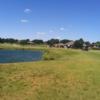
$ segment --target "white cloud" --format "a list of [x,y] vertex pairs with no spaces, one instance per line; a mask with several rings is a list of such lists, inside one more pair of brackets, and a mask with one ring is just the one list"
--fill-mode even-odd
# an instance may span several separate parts
[[21,19],[20,22],[25,23],[29,22],[29,20],[25,19]]
[[43,32],[38,32],[35,34],[40,35],[45,35],[47,33]]
[[27,8],[23,11],[28,14],[32,12],[32,10]]
[[52,33],[55,31],[51,30],[48,32]]
[[61,31],[65,30],[65,28],[61,27],[60,30]]
[[59,36],[57,36],[56,39],[61,39],[61,37]]

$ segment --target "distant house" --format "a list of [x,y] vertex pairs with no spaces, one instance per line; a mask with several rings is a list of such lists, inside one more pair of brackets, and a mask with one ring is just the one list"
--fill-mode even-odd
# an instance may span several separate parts
[[54,44],[53,47],[60,48],[64,48],[64,44],[62,43],[57,43],[59,44]]
[[71,41],[65,44],[67,48],[72,48],[74,44],[74,41]]
[[34,42],[30,41],[27,43],[30,45],[34,45]]
[[54,44],[53,47],[60,48],[72,48],[74,44],[74,41],[72,41],[65,43],[66,44],[62,43]]
[[93,48],[97,48],[99,47],[95,44],[97,43],[92,43],[91,46]]
[[95,49],[100,50],[100,48],[96,43],[92,43],[91,46],[92,49]]
[[88,51],[91,47],[89,46],[91,45],[88,45],[85,43],[84,42],[82,50]]

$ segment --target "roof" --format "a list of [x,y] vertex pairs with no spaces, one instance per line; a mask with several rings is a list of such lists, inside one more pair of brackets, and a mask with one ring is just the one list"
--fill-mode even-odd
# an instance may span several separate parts
[[71,42],[66,43],[66,45],[73,45],[74,43],[74,41],[69,41]]

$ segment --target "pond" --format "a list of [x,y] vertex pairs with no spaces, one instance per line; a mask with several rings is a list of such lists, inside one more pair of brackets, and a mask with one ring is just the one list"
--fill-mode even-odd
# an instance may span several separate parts
[[23,62],[36,61],[38,61],[42,59],[42,57],[43,53],[40,51],[24,50],[0,50],[0,63],[10,63]]

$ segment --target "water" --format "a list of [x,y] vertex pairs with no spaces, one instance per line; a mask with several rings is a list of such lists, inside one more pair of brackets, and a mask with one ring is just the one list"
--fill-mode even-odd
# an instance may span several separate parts
[[25,50],[0,50],[0,63],[9,63],[22,62],[36,61],[38,61],[42,59],[42,52],[41,51],[37,51]]

